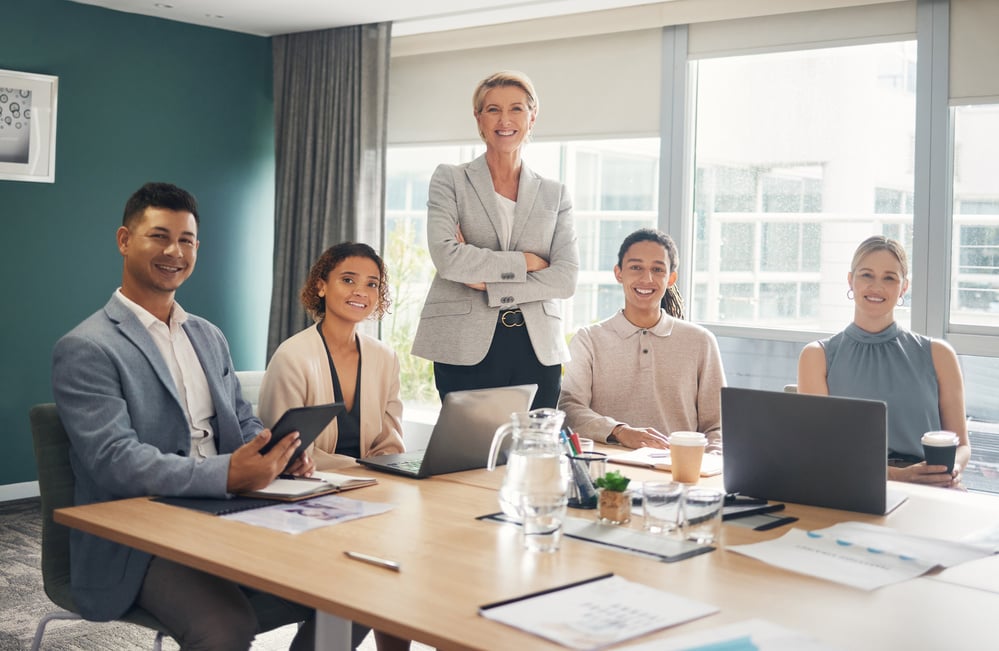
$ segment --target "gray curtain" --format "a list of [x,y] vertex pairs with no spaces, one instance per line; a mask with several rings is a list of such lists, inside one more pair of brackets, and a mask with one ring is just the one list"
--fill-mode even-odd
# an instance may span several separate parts
[[366,242],[378,250],[382,249],[387,103],[391,23],[381,23],[278,36],[273,39],[276,157],[275,248],[267,359],[283,340],[312,323],[297,298],[311,265],[328,246],[343,241]]

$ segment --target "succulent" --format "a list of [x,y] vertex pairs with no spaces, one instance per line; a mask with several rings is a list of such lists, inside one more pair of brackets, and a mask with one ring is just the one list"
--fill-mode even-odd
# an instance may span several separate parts
[[617,470],[607,472],[607,473],[594,481],[594,485],[598,488],[602,488],[611,491],[622,492],[626,490],[631,479],[623,475]]

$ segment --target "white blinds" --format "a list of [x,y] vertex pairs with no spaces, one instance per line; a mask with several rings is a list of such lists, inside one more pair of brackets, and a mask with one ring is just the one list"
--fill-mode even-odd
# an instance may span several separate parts
[[657,135],[659,130],[661,39],[659,28],[638,31],[392,58],[390,74],[388,135],[391,145],[478,141],[471,100],[473,90],[478,81],[497,70],[512,69],[525,72],[535,84],[540,100],[540,112],[535,128],[535,139],[542,140],[612,136],[619,137]]
[[914,39],[916,32],[916,0],[858,6],[721,21],[691,24],[688,34],[688,53],[691,58],[698,58],[755,52],[826,47],[848,44],[894,40]]
[[951,0],[950,23],[950,98],[953,105],[999,102],[999,25],[999,3],[995,0]]

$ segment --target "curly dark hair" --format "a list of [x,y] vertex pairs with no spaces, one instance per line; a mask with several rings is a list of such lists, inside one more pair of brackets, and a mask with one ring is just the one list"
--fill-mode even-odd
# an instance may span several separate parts
[[318,294],[318,281],[327,279],[331,271],[346,258],[357,257],[367,258],[374,261],[379,270],[378,302],[372,314],[373,318],[380,320],[389,310],[391,303],[389,292],[389,278],[382,259],[373,248],[364,243],[342,242],[327,249],[312,266],[300,293],[300,300],[303,306],[317,322],[325,315],[325,299]]
[[[677,271],[679,260],[677,246],[669,235],[656,229],[648,228],[642,228],[628,235],[621,244],[618,254],[618,267],[622,267],[624,256],[630,247],[638,242],[649,241],[662,245],[666,250],[669,260],[670,273]],[[675,284],[667,289],[661,302],[661,306],[669,315],[679,319],[684,319],[684,303],[681,295]]]

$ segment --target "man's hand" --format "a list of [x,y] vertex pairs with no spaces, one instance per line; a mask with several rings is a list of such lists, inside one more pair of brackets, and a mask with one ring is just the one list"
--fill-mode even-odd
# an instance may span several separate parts
[[227,492],[236,493],[264,488],[274,480],[287,466],[293,453],[300,445],[298,432],[293,432],[279,441],[266,455],[259,452],[271,438],[270,429],[264,429],[254,439],[237,449],[231,456],[227,480]]
[[620,444],[626,447],[633,448],[647,447],[664,449],[669,447],[668,438],[664,435],[653,428],[633,428],[623,424],[617,426],[612,432]]
[[307,452],[303,452],[286,471],[287,474],[291,474],[296,476],[309,477],[315,472],[315,465],[314,461]]

